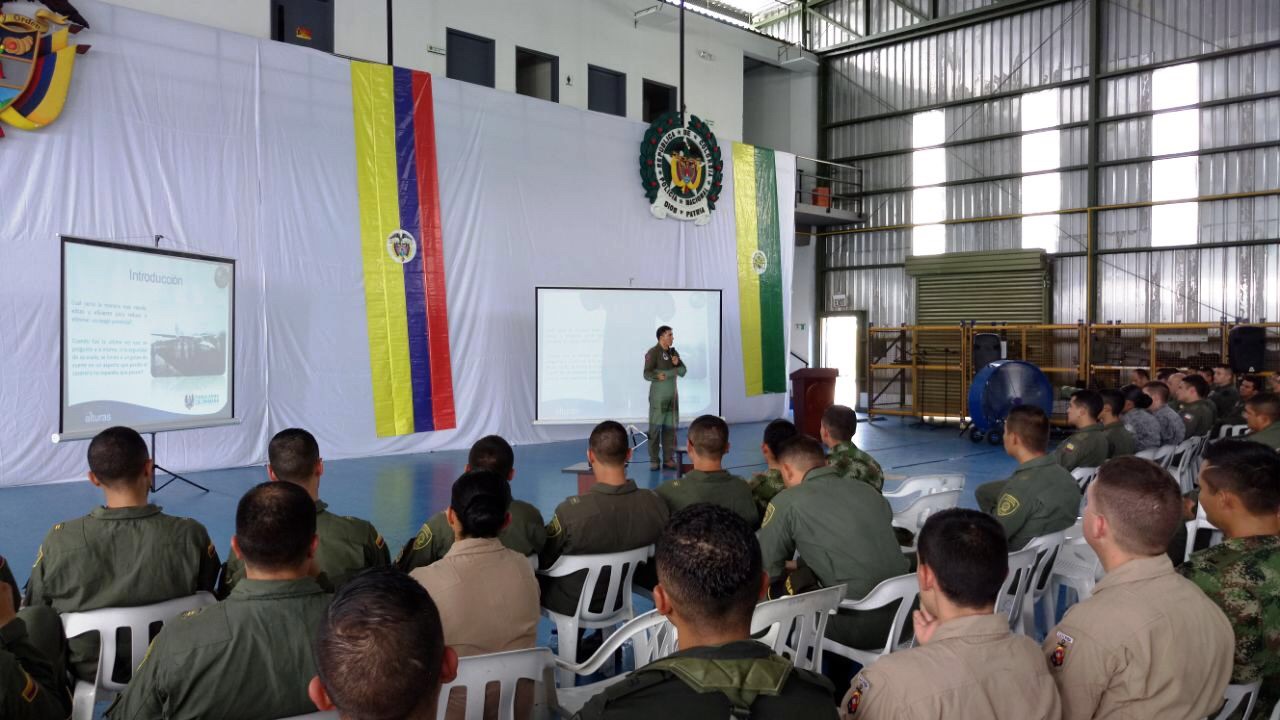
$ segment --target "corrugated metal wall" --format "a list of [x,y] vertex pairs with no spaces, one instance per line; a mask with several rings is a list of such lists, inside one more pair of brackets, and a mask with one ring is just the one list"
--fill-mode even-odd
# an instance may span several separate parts
[[[913,114],[942,109],[945,126],[946,253],[1022,248],[1022,221],[1014,216],[1022,214],[1022,94],[1048,88],[1058,91],[1060,209],[1084,209],[1089,199],[1090,17],[1099,1],[1102,67],[1096,69],[1099,104],[1096,185],[1099,206],[1153,201],[1153,71],[1187,60],[1199,65],[1197,160],[1200,197],[1280,190],[1280,3],[1275,0],[1069,0],[1008,15],[1008,4],[984,0],[938,0],[941,18],[966,13],[978,21],[933,34],[910,32],[900,41],[859,49],[856,44],[826,57],[824,156],[864,167],[870,232],[826,237],[827,311],[834,295],[844,295],[850,310],[867,310],[873,326],[914,322],[915,282],[899,269],[912,247]],[[1201,322],[1237,318],[1280,320],[1280,195],[1200,201],[1194,247],[1152,248],[1152,207],[1100,210],[1096,222],[1096,321]],[[1080,212],[1057,215],[1058,247],[1051,263],[1053,322],[1075,323],[1086,315],[1088,215]],[[821,7],[862,23],[862,1],[836,0]],[[871,15],[901,28],[923,20],[878,14],[874,0]],[[1004,16],[979,19],[984,10]]]

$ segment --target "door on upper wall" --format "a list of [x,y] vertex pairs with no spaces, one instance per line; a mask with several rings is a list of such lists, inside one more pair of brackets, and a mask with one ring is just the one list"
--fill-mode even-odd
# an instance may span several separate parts
[[332,0],[272,0],[272,38],[277,41],[309,47],[332,53],[334,42],[334,10]]
[[835,396],[835,403],[853,408],[859,407],[860,366],[861,334],[865,319],[861,314],[828,315],[822,318],[821,336],[822,342],[819,367],[836,369],[840,373],[836,383]]

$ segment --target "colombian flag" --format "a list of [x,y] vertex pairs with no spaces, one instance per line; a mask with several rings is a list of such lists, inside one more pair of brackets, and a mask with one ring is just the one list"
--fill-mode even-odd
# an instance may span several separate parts
[[779,215],[774,151],[734,142],[733,161],[740,313],[745,384],[747,396],[786,392],[786,355],[784,330]]
[[456,422],[451,374],[431,83],[429,74],[363,62],[351,63],[362,255],[376,431],[379,437],[455,428]]

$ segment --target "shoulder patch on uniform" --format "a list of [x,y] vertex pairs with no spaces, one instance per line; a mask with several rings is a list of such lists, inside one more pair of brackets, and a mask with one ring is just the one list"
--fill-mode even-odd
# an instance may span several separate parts
[[414,542],[413,547],[414,551],[424,549],[432,539],[432,532],[430,528],[427,524],[424,524],[417,535]]
[[846,711],[849,716],[855,716],[859,708],[862,697],[870,689],[870,682],[860,674],[854,681],[854,686],[850,694],[850,698],[846,707]]
[[385,547],[385,540],[379,533],[375,539],[375,546],[380,549]]
[[1060,631],[1056,633],[1056,644],[1054,649],[1050,655],[1049,660],[1052,667],[1059,668],[1065,664],[1068,652],[1074,642],[1072,637]]
[[997,509],[997,516],[1004,517],[1011,515],[1017,511],[1020,507],[1020,503],[1018,499],[1010,494],[1006,493],[999,498]]
[[574,505],[579,504],[581,501],[580,497],[576,496],[572,496],[574,497],[569,498],[569,504]]
[[775,515],[776,508],[772,502],[770,502],[767,507],[765,512],[761,526],[762,528],[768,525]]
[[549,539],[558,536],[564,531],[557,515],[553,515],[553,517],[547,528],[547,535]]
[[39,692],[39,686],[27,672],[23,669],[23,674],[25,678],[25,684],[21,694],[22,699],[29,704],[33,703]]
[[216,557],[216,549],[214,543],[210,542],[207,547],[206,553],[210,559]]
[[58,523],[53,526],[52,530],[55,531],[59,531],[63,528],[64,524],[65,523]]
[[1075,445],[1071,442],[1067,442],[1065,445],[1065,449],[1068,451],[1074,451],[1075,449]]

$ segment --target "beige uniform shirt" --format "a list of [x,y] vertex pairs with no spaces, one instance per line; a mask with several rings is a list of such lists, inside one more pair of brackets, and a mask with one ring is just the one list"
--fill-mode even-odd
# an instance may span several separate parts
[[1196,585],[1175,573],[1167,555],[1129,561],[1106,575],[1097,585],[1091,598],[1072,607],[1061,623],[1048,634],[1043,647],[1062,700],[1063,719],[1202,720],[1219,709],[1232,671],[1234,636],[1226,616]]
[[891,654],[864,669],[853,681],[840,706],[842,720],[889,718],[902,720],[1059,720],[1060,702],[1057,688],[1034,641],[1024,636],[1012,634],[1005,616],[985,614],[954,619],[939,626],[929,644]]
[[506,548],[498,538],[457,540],[441,560],[411,572],[411,576],[426,588],[438,607],[445,634],[445,644],[454,648],[461,657],[534,647],[539,616],[539,588],[528,558]]

